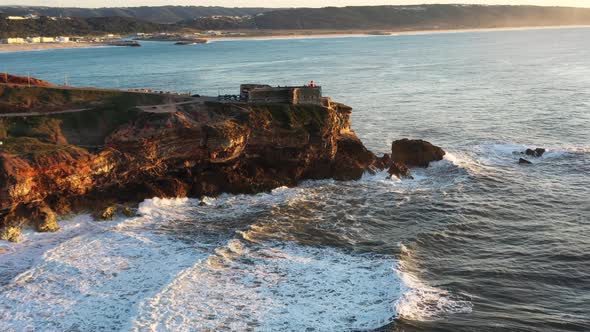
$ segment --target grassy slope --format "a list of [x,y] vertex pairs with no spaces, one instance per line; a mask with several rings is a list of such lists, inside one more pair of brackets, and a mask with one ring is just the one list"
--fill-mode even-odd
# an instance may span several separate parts
[[61,149],[68,144],[87,146],[98,146],[104,144],[104,138],[121,125],[138,117],[142,113],[133,106],[163,103],[165,97],[159,95],[145,94],[116,91],[29,87],[10,88],[0,86],[0,105],[14,111],[14,105],[28,105],[32,111],[69,109],[74,108],[91,108],[82,112],[24,117],[0,117],[0,138],[3,142],[0,151],[18,154],[32,154],[49,152]]

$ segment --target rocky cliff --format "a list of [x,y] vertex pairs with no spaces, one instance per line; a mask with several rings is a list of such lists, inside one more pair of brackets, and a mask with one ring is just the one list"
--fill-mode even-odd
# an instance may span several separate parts
[[305,179],[331,178],[344,180],[357,179],[372,165],[379,166],[380,160],[366,149],[350,127],[351,108],[333,101],[325,106],[272,104],[186,103],[162,113],[149,113],[136,108],[114,108],[104,107],[63,114],[51,114],[27,117],[0,117],[0,195],[0,228],[19,227],[29,225],[41,231],[56,231],[55,217],[72,211],[101,210],[113,204],[135,202],[154,196],[166,197],[215,195],[221,193],[252,193],[269,190],[281,186],[292,186]]

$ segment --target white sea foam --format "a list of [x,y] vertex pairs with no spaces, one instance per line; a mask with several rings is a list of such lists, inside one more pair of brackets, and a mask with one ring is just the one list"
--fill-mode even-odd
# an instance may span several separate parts
[[[260,241],[252,242],[232,225],[252,213],[295,201],[315,184],[309,182],[302,188],[279,188],[270,193],[255,195],[222,195],[217,198],[205,198],[203,207],[197,199],[149,199],[140,204],[138,217],[107,223],[94,222],[86,215],[62,224],[63,232],[53,234],[27,233],[18,254],[24,257],[37,254],[38,258],[8,284],[0,289],[0,320],[4,330],[42,330],[46,331],[87,330],[187,331],[192,330],[279,330],[298,331],[310,328],[325,331],[377,329],[399,317],[407,319],[431,319],[447,313],[461,312],[461,303],[450,299],[448,293],[428,286],[398,269],[398,262],[391,256],[352,253],[336,248],[307,246],[291,242]],[[26,246],[40,241],[29,237],[54,237],[53,243],[42,251]],[[208,238],[207,227],[214,227],[212,233],[227,235],[224,241]]]
[[[126,329],[134,315],[135,306],[143,299],[152,295],[174,278],[177,273],[192,265],[197,258],[206,255],[186,243],[169,238],[166,233],[146,231],[141,226],[161,222],[180,213],[181,207],[174,205],[167,209],[152,209],[150,213],[118,223],[105,224],[96,222],[91,225],[103,228],[77,234],[41,255],[33,266],[17,276],[7,285],[0,288],[0,320],[4,330],[22,331],[27,330],[62,331],[70,329],[86,331]],[[39,253],[23,250],[22,255],[34,255]],[[144,213],[147,206],[155,204],[149,202],[143,203]],[[167,203],[161,199],[158,203]],[[62,223],[63,228],[68,223]]]
[[233,239],[224,248],[183,272],[179,277],[140,309],[135,330],[169,331],[208,330],[245,330],[249,328],[264,331],[299,331],[310,329],[325,331],[340,331],[350,329],[368,329],[377,328],[391,322],[395,317],[395,301],[401,297],[401,283],[394,269],[394,262],[390,259],[377,256],[348,254],[335,249],[310,247],[293,244],[282,245],[276,244],[251,247],[242,241]]

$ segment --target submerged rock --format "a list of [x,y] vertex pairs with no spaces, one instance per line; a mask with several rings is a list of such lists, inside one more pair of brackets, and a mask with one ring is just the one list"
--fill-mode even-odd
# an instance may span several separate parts
[[518,163],[521,164],[531,164],[533,163],[523,158],[519,158],[519,159]]
[[443,149],[428,142],[423,140],[412,140],[404,138],[404,139],[394,141],[392,144],[392,150],[391,157],[392,161],[403,164],[409,167],[428,167],[430,162],[442,160],[446,153]]
[[541,157],[546,151],[546,149],[542,148],[537,148],[533,150],[529,148],[525,150],[523,154],[534,157]]

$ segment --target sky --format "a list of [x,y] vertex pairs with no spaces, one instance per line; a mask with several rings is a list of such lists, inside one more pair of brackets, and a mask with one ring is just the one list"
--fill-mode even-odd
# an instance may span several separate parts
[[466,1],[460,0],[440,1],[418,0],[0,0],[0,5],[24,5],[39,6],[62,7],[123,7],[146,6],[173,5],[215,6],[234,7],[314,7],[337,6],[362,5],[400,5],[434,3],[461,3],[484,4],[496,4],[515,5],[519,4],[549,6],[561,6],[590,7],[590,0],[470,0]]

